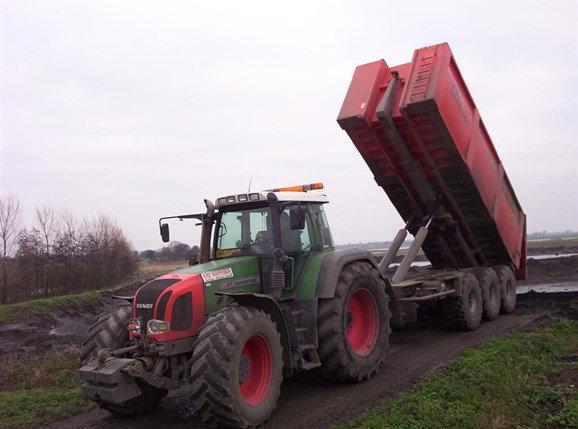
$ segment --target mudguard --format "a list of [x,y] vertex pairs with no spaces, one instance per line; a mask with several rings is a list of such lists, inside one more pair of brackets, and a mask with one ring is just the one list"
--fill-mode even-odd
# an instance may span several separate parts
[[[349,263],[355,261],[361,261],[369,263],[379,272],[379,269],[374,257],[369,251],[360,249],[350,249],[352,250],[336,251],[328,254],[322,261],[317,282],[316,295],[317,298],[331,298],[334,296],[339,276],[344,266]],[[390,301],[390,308],[394,325],[399,326],[403,325],[403,320],[400,307],[389,279],[383,277],[380,272],[380,276],[384,279],[385,285],[385,291],[389,297]]]

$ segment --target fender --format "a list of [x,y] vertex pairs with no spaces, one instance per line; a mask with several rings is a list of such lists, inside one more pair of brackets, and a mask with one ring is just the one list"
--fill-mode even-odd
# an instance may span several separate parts
[[350,262],[359,261],[367,262],[376,269],[385,283],[385,291],[389,297],[393,323],[397,326],[403,326],[403,319],[400,307],[392,287],[391,281],[380,272],[374,257],[369,251],[360,249],[350,249],[352,250],[336,251],[328,254],[322,262],[317,282],[316,298],[331,298],[334,296],[339,276],[344,266]]
[[277,302],[271,296],[257,293],[236,293],[216,292],[215,295],[220,295],[228,297],[238,304],[244,306],[248,306],[262,310],[268,314],[276,325],[280,334],[283,353],[284,368],[283,370],[284,376],[288,377],[292,376],[291,346],[289,334],[286,321],[282,311]]

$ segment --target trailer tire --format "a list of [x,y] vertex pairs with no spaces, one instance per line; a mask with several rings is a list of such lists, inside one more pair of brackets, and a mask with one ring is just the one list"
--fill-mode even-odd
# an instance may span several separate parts
[[482,292],[483,307],[482,316],[482,320],[490,321],[496,319],[500,313],[501,301],[501,293],[499,280],[496,273],[493,269],[486,267],[473,269],[472,272],[478,281]]
[[[106,348],[112,350],[116,350],[124,347],[128,344],[129,340],[128,332],[127,328],[132,308],[131,304],[126,303],[109,310],[100,315],[89,329],[89,334],[87,338],[83,343],[83,349],[81,353],[81,361],[85,363],[95,357],[100,350]],[[100,407],[114,414],[126,416],[133,416],[140,415],[155,408],[169,391],[157,388],[137,379],[136,381],[142,393],[142,394],[121,404],[112,404],[101,401],[96,401]]]
[[283,377],[283,356],[280,335],[275,324],[265,312],[251,307],[233,306],[224,308],[210,316],[202,327],[193,352],[191,374],[192,397],[195,414],[204,422],[212,427],[252,428],[260,425],[267,421],[276,406]]
[[494,267],[499,280],[501,295],[501,304],[500,313],[511,313],[515,311],[516,303],[516,284],[513,270],[506,266],[503,265]]
[[461,294],[457,297],[448,298],[443,301],[443,313],[447,324],[451,329],[470,331],[476,330],[479,326],[482,318],[483,305],[482,292],[478,281],[474,275],[470,273],[464,273],[461,279]]
[[346,265],[339,275],[334,297],[320,300],[318,308],[318,319],[317,323],[319,344],[318,353],[320,358],[322,374],[327,378],[338,381],[359,381],[371,378],[378,370],[383,361],[387,349],[390,330],[389,321],[390,317],[389,306],[389,299],[385,292],[385,284],[376,269],[366,262],[355,261]]

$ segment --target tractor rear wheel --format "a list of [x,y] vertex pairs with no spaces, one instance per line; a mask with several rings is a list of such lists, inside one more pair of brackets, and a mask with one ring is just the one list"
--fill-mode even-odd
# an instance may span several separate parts
[[456,279],[456,281],[461,281],[461,294],[457,297],[448,298],[443,301],[443,312],[448,326],[453,329],[471,331],[478,328],[482,318],[483,302],[481,289],[479,283],[473,274],[468,273],[464,273],[462,279]]
[[[100,350],[106,348],[114,351],[125,347],[129,341],[129,337],[127,328],[132,308],[131,304],[127,303],[111,309],[100,315],[89,329],[89,334],[87,338],[83,343],[83,349],[81,353],[81,361],[85,363],[95,357]],[[114,405],[101,401],[96,401],[101,407],[114,414],[129,416],[134,416],[139,415],[151,410],[157,406],[168,391],[151,386],[137,378],[137,383],[142,393],[141,395],[118,405]]]
[[283,360],[280,336],[275,324],[267,314],[251,307],[234,306],[225,308],[209,317],[201,329],[193,354],[193,361],[190,379],[192,387],[192,395],[195,411],[202,421],[212,426],[222,427],[249,428],[256,427],[268,420],[275,407],[279,396],[282,379]]
[[388,345],[389,331],[389,300],[385,292],[385,285],[377,270],[368,263],[357,261],[345,266],[340,274],[334,297],[320,301],[318,309],[318,320],[319,354],[323,374],[328,378],[339,381],[360,381],[369,378],[377,372],[384,358]]
[[516,305],[516,284],[513,271],[508,267],[503,265],[494,267],[498,277],[501,291],[501,307],[500,309],[501,313],[510,313],[514,312]]

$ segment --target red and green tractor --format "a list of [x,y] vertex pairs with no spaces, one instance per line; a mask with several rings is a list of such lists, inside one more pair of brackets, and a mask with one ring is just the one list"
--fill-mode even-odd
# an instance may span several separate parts
[[[213,202],[206,200],[206,213],[176,216],[180,219],[197,219],[202,226],[199,263],[160,277],[144,285],[125,303],[102,315],[90,330],[82,358],[87,362],[79,371],[83,380],[82,393],[112,413],[126,415],[140,414],[156,406],[169,390],[183,387],[190,390],[195,411],[200,419],[215,426],[252,427],[267,421],[276,405],[282,379],[301,371],[319,368],[326,377],[335,380],[358,381],[370,378],[379,368],[387,348],[390,329],[389,301],[395,299],[370,252],[359,250],[336,251],[324,211],[325,195],[308,191],[322,188],[321,183],[227,196]],[[162,240],[169,241],[169,229],[164,217],[160,222]]]

